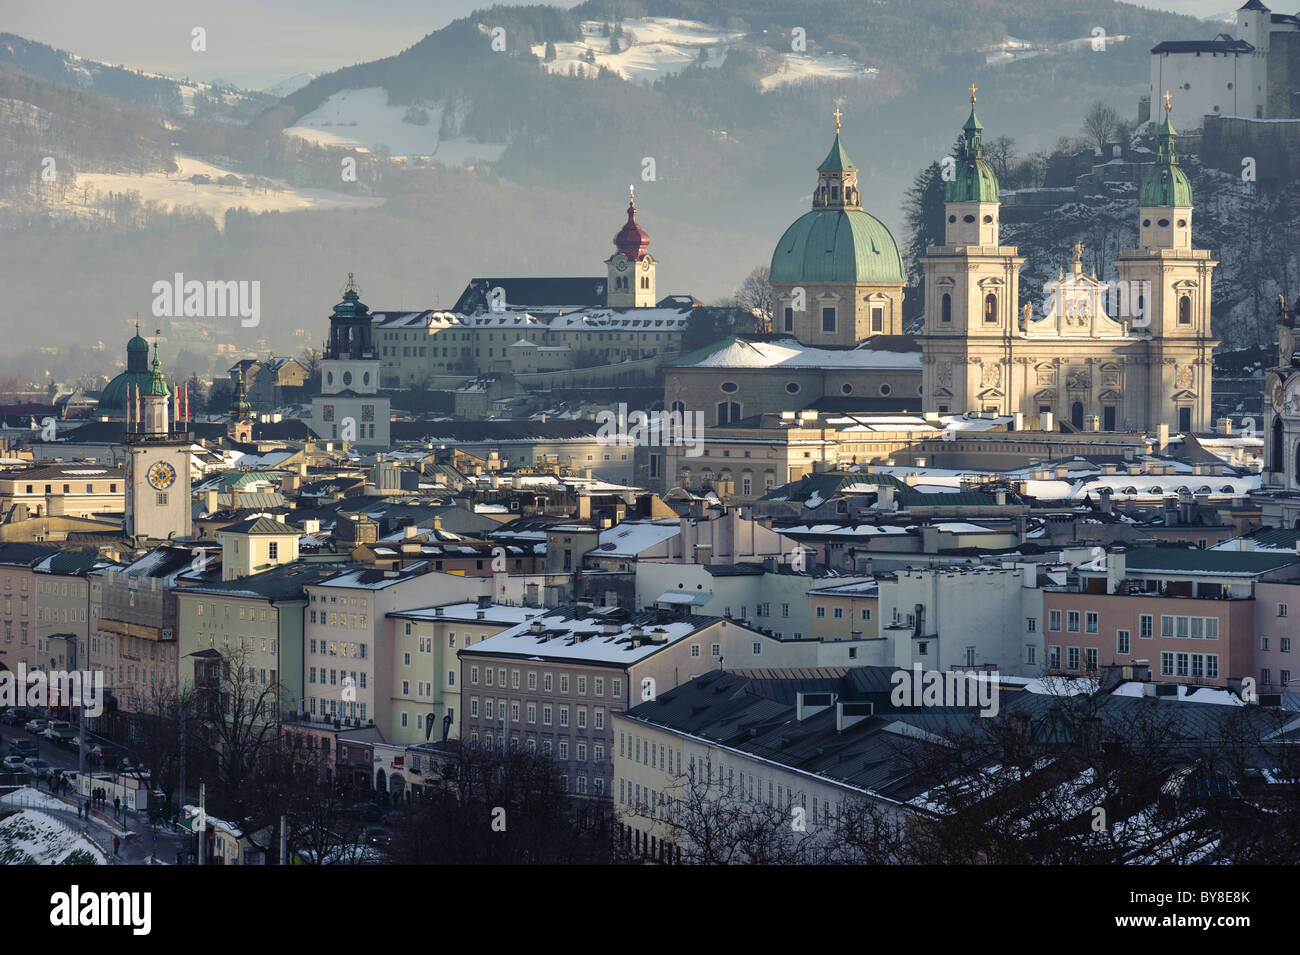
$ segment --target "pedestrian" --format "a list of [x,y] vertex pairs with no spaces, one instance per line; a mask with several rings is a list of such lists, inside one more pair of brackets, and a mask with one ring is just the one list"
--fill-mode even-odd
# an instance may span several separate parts
[[115,835],[113,839],[113,849],[114,857],[119,857],[120,842],[120,838]]
[[120,814],[121,806],[120,797],[115,796],[114,803],[114,810],[115,816],[120,818]]

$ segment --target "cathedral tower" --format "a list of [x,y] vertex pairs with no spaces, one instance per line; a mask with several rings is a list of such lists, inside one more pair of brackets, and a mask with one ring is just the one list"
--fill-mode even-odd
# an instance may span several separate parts
[[1139,249],[1122,251],[1115,263],[1122,289],[1129,289],[1130,314],[1115,317],[1128,322],[1135,335],[1149,338],[1145,403],[1153,422],[1165,422],[1180,432],[1211,429],[1212,350],[1219,343],[1213,339],[1211,327],[1211,278],[1216,264],[1208,250],[1193,249],[1191,238],[1193,202],[1190,181],[1179,163],[1176,147],[1177,135],[1170,120],[1171,96],[1164,94],[1165,117],[1158,131],[1159,146],[1156,161],[1142,182],[1139,194]]
[[958,154],[947,165],[951,178],[945,177],[945,245],[930,247],[921,261],[925,276],[925,322],[923,336],[923,409],[941,413],[975,411],[1006,413],[1017,410],[1012,397],[1012,339],[1018,334],[1019,271],[1024,260],[1015,248],[999,246],[999,187],[996,175],[983,155],[982,127],[975,113],[976,88],[971,86],[971,111],[964,126]]

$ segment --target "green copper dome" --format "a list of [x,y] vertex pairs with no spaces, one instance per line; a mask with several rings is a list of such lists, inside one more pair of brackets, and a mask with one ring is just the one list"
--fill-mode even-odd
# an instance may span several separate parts
[[1177,135],[1170,121],[1168,109],[1158,133],[1159,145],[1156,163],[1143,180],[1139,196],[1139,205],[1146,207],[1191,207],[1193,203],[1192,191],[1189,179],[1179,165],[1175,146]]
[[852,209],[817,209],[804,214],[785,231],[772,256],[769,280],[774,283],[857,282],[884,283],[904,283],[904,273],[897,245],[889,230],[878,220],[866,212]]
[[963,135],[957,158],[955,178],[945,184],[945,202],[999,202],[999,185],[993,169],[983,157],[982,141],[982,127],[976,116],[972,96],[972,105],[970,115],[963,128]]
[[127,366],[125,370],[112,379],[100,394],[98,409],[101,413],[112,415],[126,415],[129,400],[133,402],[137,387],[142,395],[147,392],[151,382],[147,341],[138,334],[138,323],[137,334],[129,340],[126,347],[127,355]]

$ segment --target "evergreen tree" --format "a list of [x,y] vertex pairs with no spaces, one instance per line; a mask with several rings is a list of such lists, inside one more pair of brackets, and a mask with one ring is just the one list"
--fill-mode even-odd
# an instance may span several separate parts
[[546,62],[553,62],[557,57],[557,51],[554,42],[548,40],[545,45],[544,60]]
[[945,185],[940,162],[933,162],[918,174],[905,194],[904,213],[910,237],[905,254],[905,265],[910,283],[920,287],[923,281],[919,261],[929,246],[942,244],[944,233],[944,199]]

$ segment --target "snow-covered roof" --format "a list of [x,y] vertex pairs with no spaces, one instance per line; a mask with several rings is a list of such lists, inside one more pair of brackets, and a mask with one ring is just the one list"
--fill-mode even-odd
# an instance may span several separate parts
[[591,553],[595,556],[608,556],[633,558],[664,541],[676,536],[680,533],[680,522],[676,519],[652,521],[626,521],[601,532],[598,547]]
[[784,339],[779,342],[757,342],[734,337],[730,342],[694,360],[685,358],[669,363],[680,367],[719,368],[848,369],[921,369],[921,352],[874,349],[868,346],[851,349],[827,349],[803,345],[792,339]]
[[[613,633],[604,633],[607,621],[597,617],[574,617],[562,612],[552,612],[487,638],[460,651],[462,657],[486,656],[502,654],[547,659],[631,664],[648,657],[663,647],[683,640],[716,621],[700,622],[689,618],[658,623],[634,620],[612,624]],[[640,645],[634,647],[633,632],[640,629]]]

